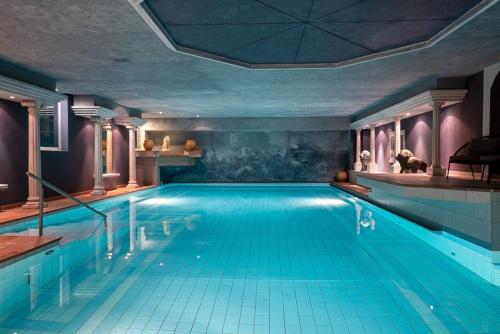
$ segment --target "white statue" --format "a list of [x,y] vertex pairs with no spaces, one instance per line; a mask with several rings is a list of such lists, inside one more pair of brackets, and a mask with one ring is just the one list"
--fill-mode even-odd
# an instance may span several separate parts
[[170,142],[170,138],[169,136],[165,136],[163,140],[162,151],[169,151]]

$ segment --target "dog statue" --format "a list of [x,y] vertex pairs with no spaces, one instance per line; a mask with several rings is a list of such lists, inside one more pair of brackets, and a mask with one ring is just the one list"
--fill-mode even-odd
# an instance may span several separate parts
[[418,157],[414,157],[410,150],[402,150],[396,157],[396,159],[399,163],[401,167],[400,173],[410,172],[412,173],[416,173],[420,170],[427,172],[428,163],[424,160]]

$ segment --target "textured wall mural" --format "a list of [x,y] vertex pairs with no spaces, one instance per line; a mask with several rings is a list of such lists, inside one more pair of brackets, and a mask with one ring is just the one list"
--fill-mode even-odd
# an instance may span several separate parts
[[174,138],[185,137],[194,138],[204,152],[203,156],[195,167],[161,167],[161,177],[163,182],[279,182],[283,181],[292,182],[322,182],[331,181],[337,170],[347,168],[348,142],[348,136],[346,131],[323,131],[319,132],[299,131],[257,132],[181,132],[169,135]]
[[157,147],[161,146],[164,136],[169,134],[172,147],[181,147],[187,138],[195,139],[204,155],[195,166],[185,167],[161,167],[161,178],[164,183],[169,182],[327,182],[332,180],[337,171],[348,167],[349,141],[348,119],[339,118],[294,118],[204,119],[157,119],[149,120],[145,127],[144,138],[152,139]]

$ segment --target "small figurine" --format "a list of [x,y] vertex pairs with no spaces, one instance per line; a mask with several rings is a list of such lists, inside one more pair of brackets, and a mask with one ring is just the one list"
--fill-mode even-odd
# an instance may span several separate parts
[[169,151],[170,145],[170,138],[169,136],[165,136],[163,140],[162,151]]

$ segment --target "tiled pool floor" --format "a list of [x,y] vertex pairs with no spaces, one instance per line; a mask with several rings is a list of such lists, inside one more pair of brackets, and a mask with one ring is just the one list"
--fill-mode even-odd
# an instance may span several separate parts
[[[227,186],[199,186],[177,185],[117,200],[104,207],[111,218],[107,230],[99,226],[97,218],[66,214],[65,219],[54,219],[46,233],[68,232],[67,242],[53,253],[22,268],[31,275],[24,293],[27,298],[23,304],[0,319],[0,333],[337,333],[500,333],[500,289],[461,266],[399,226],[400,218],[326,186]],[[47,266],[57,273],[56,279],[42,289],[33,277],[47,275]],[[80,263],[68,265],[78,254],[84,259]],[[3,283],[6,287],[9,277],[4,267]]]

